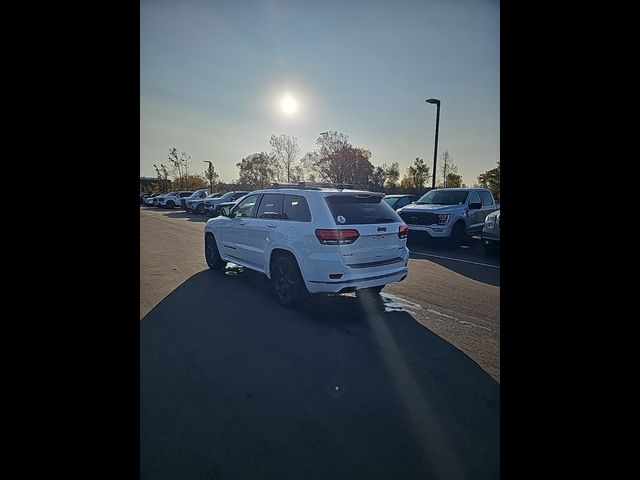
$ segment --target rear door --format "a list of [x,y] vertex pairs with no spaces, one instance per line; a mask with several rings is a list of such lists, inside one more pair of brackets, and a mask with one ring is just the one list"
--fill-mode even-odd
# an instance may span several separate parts
[[332,214],[333,219],[338,229],[351,230],[356,230],[360,236],[351,244],[340,244],[339,249],[345,264],[353,268],[368,268],[392,264],[400,261],[407,242],[399,238],[399,231],[404,222],[386,202],[382,201],[383,195],[372,192],[364,193],[342,193],[325,195],[325,200]]
[[[483,212],[482,208],[478,209],[470,209],[469,207],[468,214],[469,221],[468,230],[471,231],[477,231],[482,229],[484,225],[484,218],[487,214]],[[470,192],[468,199],[468,206],[472,203],[482,203],[479,192],[474,190]]]

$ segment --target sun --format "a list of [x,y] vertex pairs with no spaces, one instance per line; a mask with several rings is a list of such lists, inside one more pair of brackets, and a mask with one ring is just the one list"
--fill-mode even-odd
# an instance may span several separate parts
[[294,113],[297,109],[297,102],[291,95],[287,94],[285,94],[281,101],[281,107],[284,113],[289,114],[290,114]]

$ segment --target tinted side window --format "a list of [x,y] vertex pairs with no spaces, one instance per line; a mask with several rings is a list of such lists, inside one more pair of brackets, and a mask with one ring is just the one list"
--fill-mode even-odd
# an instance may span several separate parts
[[396,209],[403,207],[409,204],[410,200],[410,198],[408,197],[402,197],[397,203],[393,208]]
[[479,195],[477,191],[474,191],[470,193],[469,200],[469,204],[474,203],[480,203],[480,199]]
[[271,219],[280,218],[282,209],[283,195],[273,194],[264,194],[257,213],[257,218],[269,218]]
[[255,208],[256,203],[259,197],[258,195],[253,195],[248,197],[238,204],[233,210],[234,216],[237,217],[251,217]]
[[482,202],[483,206],[492,205],[493,205],[493,201],[489,192],[485,191],[481,191],[480,193],[482,200]]
[[311,222],[311,216],[307,202],[304,197],[295,195],[285,195],[284,205],[283,208],[284,218],[288,220],[296,221]]

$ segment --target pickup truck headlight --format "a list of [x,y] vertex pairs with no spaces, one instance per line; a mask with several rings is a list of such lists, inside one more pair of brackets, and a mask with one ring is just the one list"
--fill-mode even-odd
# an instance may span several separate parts
[[448,214],[438,214],[437,219],[437,224],[440,225],[444,225],[448,222],[450,215]]

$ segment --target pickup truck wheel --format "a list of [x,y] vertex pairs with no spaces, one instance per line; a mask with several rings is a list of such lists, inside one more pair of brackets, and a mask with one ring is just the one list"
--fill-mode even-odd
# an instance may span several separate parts
[[465,239],[466,232],[465,231],[465,226],[462,222],[458,222],[453,226],[452,231],[450,237],[450,244],[454,247],[458,247],[462,245]]
[[202,204],[198,204],[200,205],[197,205],[196,210],[195,209],[196,214],[203,215],[204,213],[204,206]]
[[224,271],[226,266],[227,262],[222,260],[219,253],[215,239],[212,234],[207,234],[205,238],[205,257],[208,267],[212,270],[220,272]]
[[499,243],[488,240],[484,240],[483,238],[483,246],[485,254],[489,256],[497,256],[499,253]]
[[167,200],[166,207],[172,209],[175,207],[175,203],[171,200],[169,200],[168,202]]
[[302,278],[297,263],[287,256],[280,256],[274,260],[271,266],[271,280],[276,298],[278,302],[287,307],[291,307],[297,304],[306,291],[306,287]]

